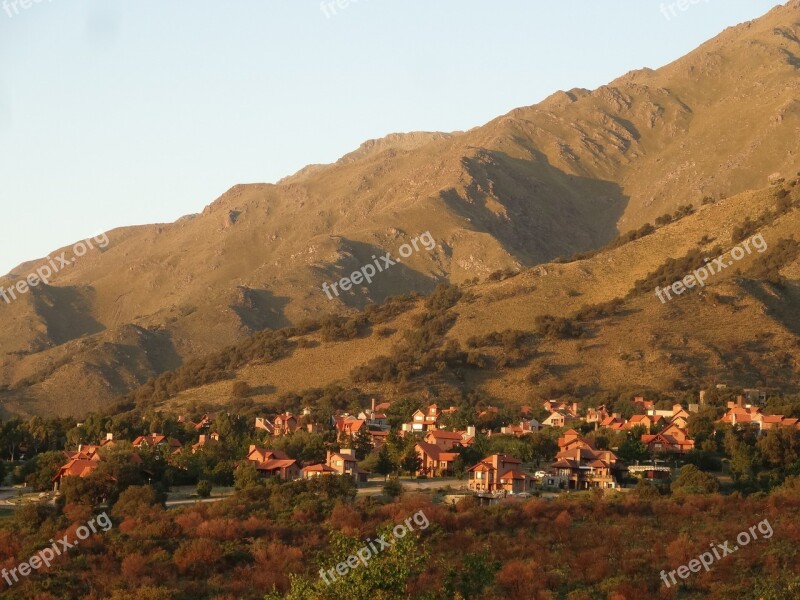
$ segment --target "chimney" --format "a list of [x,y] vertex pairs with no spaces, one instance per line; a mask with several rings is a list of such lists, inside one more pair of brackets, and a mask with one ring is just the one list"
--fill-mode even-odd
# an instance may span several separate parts
[[744,396],[740,395],[737,395],[736,400],[737,406],[742,407],[742,406],[744,402]]
[[476,430],[475,426],[467,426],[466,431],[467,435],[473,437],[476,435]]
[[578,413],[578,404],[577,402],[573,402],[572,407],[573,412],[576,416]]
[[114,437],[114,434],[110,432],[106,434],[106,440],[109,441],[113,441]]
[[372,398],[371,401],[371,409],[373,413],[375,412],[376,402],[375,398]]
[[206,436],[205,434],[201,434],[199,437],[199,443],[205,443],[206,441]]

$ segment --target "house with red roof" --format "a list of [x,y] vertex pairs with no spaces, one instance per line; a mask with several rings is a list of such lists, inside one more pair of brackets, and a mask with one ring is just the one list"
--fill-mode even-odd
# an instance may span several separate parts
[[182,444],[178,439],[170,438],[164,435],[156,433],[152,433],[145,436],[138,436],[132,443],[133,447],[138,449],[147,448],[166,448],[170,454],[175,454],[180,452],[182,448]]
[[466,432],[456,431],[447,431],[438,429],[429,431],[425,435],[424,440],[426,443],[436,445],[441,451],[452,451],[454,448],[462,446]]
[[339,474],[333,468],[325,464],[319,463],[302,468],[302,477],[305,479],[313,479],[322,476],[329,476]]
[[503,491],[514,494],[528,491],[534,487],[535,479],[523,472],[521,461],[505,454],[495,454],[485,458],[468,470],[468,487],[471,491],[480,492],[499,492]]
[[642,435],[641,440],[648,448],[652,453],[664,453],[683,454],[689,452],[695,448],[695,442],[689,436],[686,430],[673,423],[668,426],[659,433],[652,435]]
[[297,429],[298,425],[298,420],[292,413],[286,412],[275,417],[273,421],[273,435],[280,436],[289,435]]
[[422,463],[420,468],[417,473],[418,476],[433,477],[445,477],[453,475],[453,465],[455,461],[460,455],[456,452],[450,452],[442,450],[439,446],[426,442],[418,442],[415,446],[415,450],[420,458]]
[[368,479],[369,472],[358,467],[358,462],[352,449],[341,449],[337,452],[327,451],[326,465],[332,468],[340,475],[350,475],[358,483],[365,483]]

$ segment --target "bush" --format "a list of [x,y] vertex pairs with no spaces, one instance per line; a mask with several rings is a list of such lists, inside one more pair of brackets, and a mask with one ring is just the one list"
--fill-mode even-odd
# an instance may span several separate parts
[[383,493],[387,496],[393,499],[399,497],[403,494],[404,490],[402,485],[399,480],[395,479],[390,479],[384,484],[383,489]]
[[196,490],[198,497],[203,498],[210,498],[211,494],[213,488],[212,483],[206,480],[202,480],[198,482]]

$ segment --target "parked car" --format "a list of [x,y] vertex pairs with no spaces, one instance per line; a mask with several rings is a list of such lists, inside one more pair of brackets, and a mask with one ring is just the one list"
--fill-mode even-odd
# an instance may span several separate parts
[[539,479],[543,478],[547,476],[547,473],[544,471],[540,470],[540,471],[535,472],[534,476]]

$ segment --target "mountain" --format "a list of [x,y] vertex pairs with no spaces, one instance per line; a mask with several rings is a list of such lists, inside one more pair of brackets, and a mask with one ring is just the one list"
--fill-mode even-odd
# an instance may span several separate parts
[[[530,329],[537,314],[569,315],[577,307],[623,297],[635,283],[671,257],[682,256],[706,234],[723,244],[746,214],[759,219],[775,202],[768,180],[791,179],[798,170],[800,3],[794,0],[759,19],[729,29],[686,56],[660,69],[634,71],[594,91],[578,89],[557,93],[538,105],[520,108],[468,132],[397,134],[369,142],[331,165],[312,165],[276,184],[238,185],[198,213],[172,223],[119,229],[108,233],[109,245],[91,251],[11,304],[0,303],[0,404],[6,414],[78,414],[104,406],[155,375],[249,338],[256,332],[285,327],[322,314],[356,310],[409,291],[431,292],[439,282],[471,285],[497,271],[523,271],[509,280],[479,284],[449,334],[460,340],[502,328]],[[576,348],[555,344],[556,365],[571,356],[575,366],[540,378],[558,380],[568,372],[591,378],[593,389],[645,378],[665,384],[692,376],[690,366],[660,361],[689,348],[708,376],[727,360],[726,353],[753,341],[749,335],[771,332],[785,353],[797,336],[787,316],[795,314],[792,282],[780,292],[755,279],[719,281],[721,297],[737,298],[718,310],[747,314],[747,327],[723,333],[695,322],[705,305],[700,294],[665,307],[636,296],[623,316],[613,316],[609,336]],[[374,340],[352,339],[332,358],[324,346],[298,350],[263,374],[278,389],[299,389],[346,376],[350,369],[388,350],[399,333]],[[420,249],[365,286],[329,300],[321,287],[402,246],[427,231],[438,242],[435,251]],[[599,249],[624,233],[689,204],[699,208],[704,198],[717,201],[640,239],[569,264],[547,264],[558,257]],[[490,392],[518,396],[531,385],[496,376],[481,384]],[[7,288],[48,262],[44,259],[17,266],[0,284]],[[769,222],[780,240],[788,235],[794,212]],[[642,357],[616,364],[635,340]],[[783,273],[791,282],[797,266],[787,258]],[[654,329],[657,323],[683,334]],[[695,314],[682,307],[699,302]],[[669,320],[659,310],[677,312]]]

